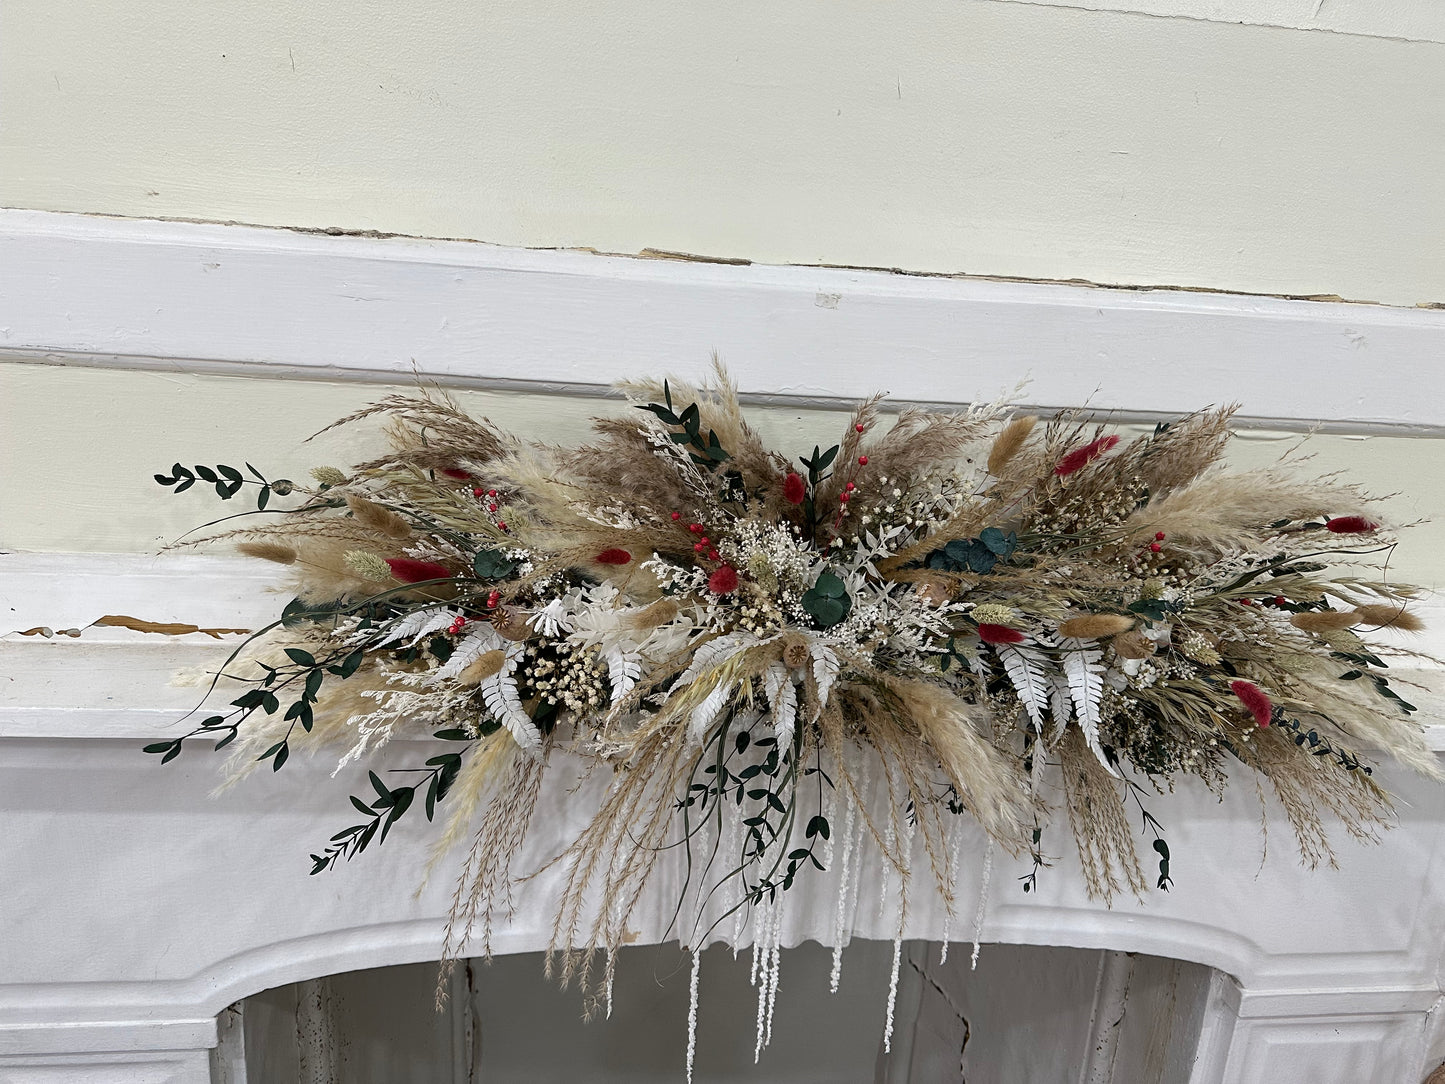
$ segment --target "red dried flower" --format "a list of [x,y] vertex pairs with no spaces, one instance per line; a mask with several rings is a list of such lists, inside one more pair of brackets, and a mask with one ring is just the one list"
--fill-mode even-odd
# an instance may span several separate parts
[[1064,456],[1055,468],[1054,475],[1062,477],[1075,472],[1113,448],[1119,441],[1118,435],[1110,435],[1101,438]]
[[1377,530],[1380,525],[1362,516],[1345,516],[1329,519],[1325,525],[1327,530],[1333,533],[1344,534],[1368,533]]
[[987,623],[982,623],[977,626],[980,639],[987,643],[1000,644],[1014,644],[1023,642],[1025,638],[1024,634],[1007,626]]
[[398,580],[405,583],[415,583],[429,580],[450,578],[452,574],[445,566],[437,563],[407,558],[387,558],[386,562],[393,576]]
[[789,472],[784,481],[783,490],[784,499],[795,505],[802,503],[806,495],[806,487],[803,478],[795,472]]
[[1259,727],[1266,727],[1270,723],[1273,705],[1269,697],[1253,683],[1243,680],[1236,680],[1231,683],[1230,687],[1232,691],[1250,711]]
[[596,555],[596,561],[603,564],[612,565],[624,565],[630,562],[632,556],[628,551],[618,548],[610,548]]
[[443,468],[440,473],[449,478],[457,480],[467,480],[471,478],[471,474],[467,471],[459,468]]
[[736,590],[739,581],[736,570],[727,565],[722,565],[711,574],[708,581],[709,590],[717,594],[726,594]]

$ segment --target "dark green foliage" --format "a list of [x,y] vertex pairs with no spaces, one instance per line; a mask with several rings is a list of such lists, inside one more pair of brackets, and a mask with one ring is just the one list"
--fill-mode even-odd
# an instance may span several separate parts
[[801,605],[821,630],[829,628],[845,619],[851,608],[851,599],[841,578],[830,572],[822,572],[814,584],[801,598]]

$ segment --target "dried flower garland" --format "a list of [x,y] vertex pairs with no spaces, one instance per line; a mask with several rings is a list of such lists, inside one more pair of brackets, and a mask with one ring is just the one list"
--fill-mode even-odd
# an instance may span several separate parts
[[[192,736],[235,742],[237,772],[266,761],[279,771],[294,748],[337,748],[343,762],[378,762],[391,738],[436,736],[441,750],[404,786],[370,773],[376,795],[351,798],[362,818],[311,857],[317,874],[379,842],[413,804],[452,807],[437,853],[471,836],[447,939],[457,953],[505,893],[547,766],[559,748],[618,769],[600,809],[559,860],[568,873],[553,934],[562,980],[580,979],[594,1009],[608,1002],[611,957],[660,853],[673,843],[730,854],[694,865],[693,901],[752,923],[766,991],[768,939],[782,895],[810,870],[841,861],[844,892],[857,845],[876,849],[905,886],[919,850],[951,912],[957,861],[949,826],[967,813],[1007,852],[1034,858],[1023,889],[1035,887],[1052,796],[1060,794],[1092,895],[1146,891],[1126,802],[1137,804],[1158,859],[1157,887],[1170,886],[1170,849],[1139,797],[1190,774],[1219,789],[1232,762],[1269,779],[1311,865],[1331,858],[1324,815],[1367,837],[1391,808],[1363,757],[1380,752],[1431,775],[1436,765],[1363,629],[1420,627],[1406,605],[1416,592],[1367,569],[1391,545],[1358,489],[1335,478],[1303,480],[1281,468],[1232,473],[1220,467],[1231,409],[1197,412],[1129,443],[1069,418],[1010,417],[1001,403],[950,414],[907,409],[887,426],[875,398],[858,406],[838,445],[792,461],[762,445],[722,370],[708,387],[642,380],[622,387],[639,411],[597,421],[593,440],[577,449],[532,444],[468,417],[443,396],[391,397],[342,421],[388,416],[393,451],[348,472],[321,467],[311,488],[220,465],[156,476],[178,492],[202,479],[228,499],[250,482],[270,523],[227,533],[243,553],[293,568],[298,596],[226,666],[252,686],[186,736],[147,747],[169,761]],[[596,950],[608,953],[602,984],[589,981]],[[268,499],[294,493],[299,502],[278,511]]]

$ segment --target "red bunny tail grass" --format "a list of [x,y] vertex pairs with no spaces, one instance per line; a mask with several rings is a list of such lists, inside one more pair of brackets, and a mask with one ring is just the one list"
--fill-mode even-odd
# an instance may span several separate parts
[[1242,680],[1237,680],[1230,683],[1231,689],[1250,711],[1259,727],[1267,727],[1271,719],[1273,706],[1269,697],[1253,683]]
[[711,574],[708,581],[709,589],[716,594],[728,594],[737,588],[739,580],[736,570],[727,565],[722,565]]
[[802,503],[806,495],[806,488],[803,478],[795,472],[789,472],[784,481],[783,492],[785,500],[789,503],[796,505]]
[[451,578],[452,572],[441,564],[408,558],[387,558],[386,563],[393,577],[404,583],[414,583],[431,580]]
[[596,561],[602,564],[613,565],[624,565],[630,562],[631,554],[626,550],[618,548],[610,548],[596,555]]
[[1369,533],[1378,529],[1380,524],[1361,516],[1344,516],[1330,519],[1325,524],[1327,531],[1338,534],[1352,534]]
[[1055,475],[1061,477],[1074,473],[1116,446],[1120,438],[1116,435],[1110,435],[1101,438],[1064,456],[1053,471]]
[[987,643],[998,644],[1015,644],[1023,642],[1025,638],[1024,634],[1007,626],[987,623],[982,623],[977,626],[980,639]]

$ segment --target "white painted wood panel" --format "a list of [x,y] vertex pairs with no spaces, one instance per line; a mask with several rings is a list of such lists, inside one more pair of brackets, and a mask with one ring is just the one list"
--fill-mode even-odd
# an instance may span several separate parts
[[715,350],[751,395],[800,404],[848,401],[883,388],[900,400],[953,404],[995,397],[1030,377],[1023,400],[1047,407],[1079,406],[1149,417],[1185,412],[1226,396],[1244,403],[1243,417],[1297,426],[1321,421],[1336,429],[1445,432],[1445,311],[1169,291],[1133,291],[799,267],[737,266],[503,248],[472,243],[333,236],[228,226],[152,222],[0,210],[0,357],[50,363],[393,382],[417,372],[458,385],[595,394],[619,377],[658,370],[701,375]]

